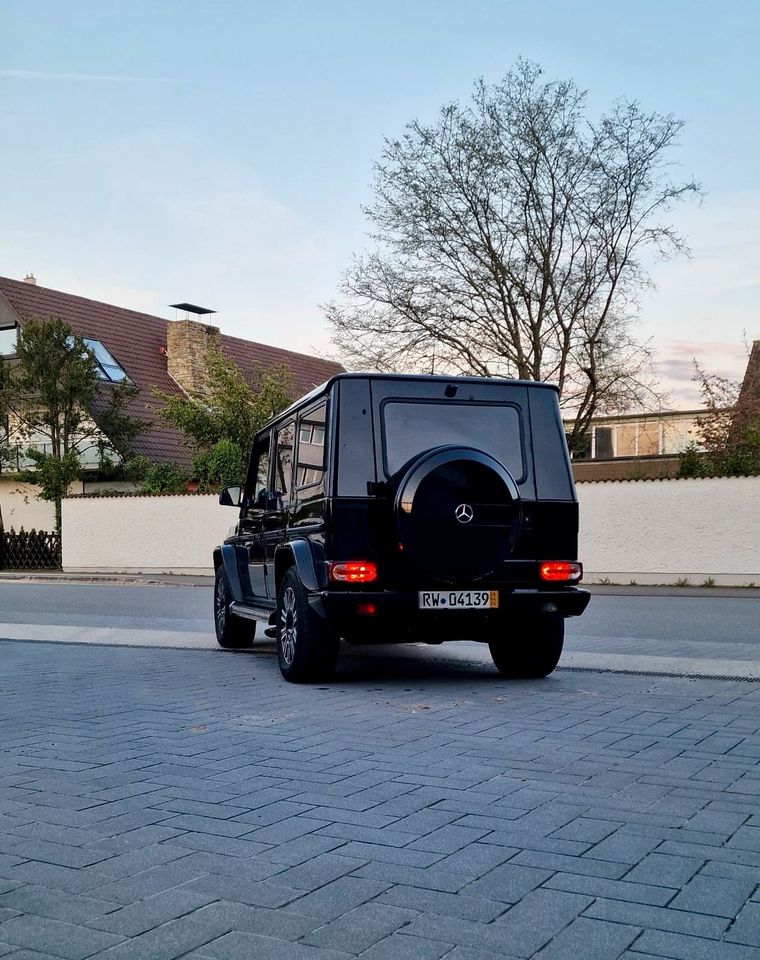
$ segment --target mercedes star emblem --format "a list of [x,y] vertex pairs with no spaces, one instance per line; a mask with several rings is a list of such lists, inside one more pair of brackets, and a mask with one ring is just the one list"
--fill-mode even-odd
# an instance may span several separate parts
[[469,504],[463,503],[456,507],[455,514],[456,519],[461,523],[464,524],[471,522],[474,515],[473,509]]

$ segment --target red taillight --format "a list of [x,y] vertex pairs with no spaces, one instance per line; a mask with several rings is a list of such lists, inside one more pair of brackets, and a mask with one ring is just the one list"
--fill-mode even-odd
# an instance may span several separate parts
[[343,561],[329,563],[329,570],[330,578],[335,581],[353,583],[365,583],[373,581],[377,578],[377,566],[374,562],[366,561]]
[[365,616],[374,616],[377,612],[377,608],[376,604],[369,602],[357,604],[356,609],[357,614]]
[[553,561],[555,562],[544,562],[540,564],[539,571],[540,578],[545,581],[556,582],[575,582],[581,579],[583,572],[582,564],[577,562]]

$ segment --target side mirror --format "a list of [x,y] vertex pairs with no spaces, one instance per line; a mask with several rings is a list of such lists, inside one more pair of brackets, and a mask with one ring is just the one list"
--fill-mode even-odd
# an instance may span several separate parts
[[223,489],[219,495],[219,503],[224,506],[240,507],[241,499],[242,488],[239,486],[232,486]]

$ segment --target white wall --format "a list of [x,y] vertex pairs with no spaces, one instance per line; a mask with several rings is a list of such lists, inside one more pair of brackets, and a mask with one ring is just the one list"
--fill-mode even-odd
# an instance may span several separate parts
[[[717,584],[760,584],[760,477],[740,478],[594,482],[577,484],[581,518],[580,553],[589,583],[606,578],[615,583],[673,583],[682,577],[697,585],[712,577]],[[236,510],[219,506],[216,496],[177,496],[155,497],[132,496],[66,499],[63,503],[63,570],[138,573],[212,573],[212,548],[223,540],[237,519]]]
[[586,582],[608,579],[615,583],[675,583],[678,579],[687,578],[691,584],[699,585],[711,577],[718,584],[737,585],[760,584],[760,477],[681,479],[636,481],[588,482],[577,485],[581,516],[579,555],[584,564]]
[[220,506],[217,496],[143,496],[76,498],[63,500],[63,567],[65,572],[89,572],[213,574],[212,551],[227,535],[237,518],[237,510]]
[[38,487],[18,482],[11,478],[0,478],[0,505],[4,526],[8,531],[12,528],[17,531],[23,527],[26,531],[35,530],[53,531],[55,527],[55,508],[52,502],[37,499]]

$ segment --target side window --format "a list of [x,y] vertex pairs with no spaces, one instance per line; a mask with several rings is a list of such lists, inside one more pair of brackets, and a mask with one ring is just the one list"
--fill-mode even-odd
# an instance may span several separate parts
[[298,488],[310,486],[321,483],[324,477],[326,461],[326,415],[327,407],[325,401],[316,407],[303,413],[299,419],[299,428],[298,459],[296,471],[296,484]]
[[277,430],[274,485],[273,494],[273,508],[285,509],[290,504],[293,480],[293,462],[295,431],[295,421],[290,421]]
[[257,509],[267,509],[270,457],[270,438],[268,435],[256,443],[253,453],[253,458],[250,464],[246,489],[246,500],[250,507]]

